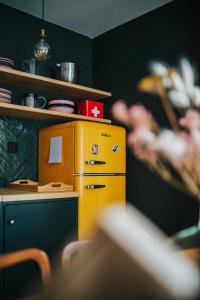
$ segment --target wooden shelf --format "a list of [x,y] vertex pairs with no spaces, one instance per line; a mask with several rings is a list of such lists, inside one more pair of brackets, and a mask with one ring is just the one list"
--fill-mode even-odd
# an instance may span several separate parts
[[0,83],[6,84],[26,87],[42,91],[52,92],[66,97],[71,97],[77,99],[88,99],[99,100],[108,97],[112,95],[111,93],[83,86],[76,84],[67,83],[67,82],[54,79],[42,76],[32,74],[8,68],[0,67]]
[[33,108],[25,106],[12,104],[0,103],[0,115],[4,115],[8,116],[24,118],[35,119],[46,120],[50,120],[66,122],[80,120],[92,121],[106,123],[111,123],[111,121],[112,120],[89,117],[75,114],[70,114],[53,111],[52,111],[45,109]]

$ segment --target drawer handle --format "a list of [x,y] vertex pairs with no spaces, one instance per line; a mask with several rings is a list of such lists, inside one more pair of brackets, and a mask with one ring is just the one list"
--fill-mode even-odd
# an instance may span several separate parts
[[11,220],[9,220],[8,224],[10,225],[14,225],[15,224],[15,220],[13,219]]
[[86,188],[89,189],[96,189],[103,188],[106,186],[104,185],[87,185]]

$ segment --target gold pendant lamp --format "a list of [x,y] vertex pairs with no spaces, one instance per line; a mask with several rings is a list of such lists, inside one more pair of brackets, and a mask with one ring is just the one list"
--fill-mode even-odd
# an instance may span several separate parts
[[[34,52],[34,54],[35,58],[39,61],[43,61],[49,59],[51,55],[51,49],[47,42],[45,41],[46,35],[46,31],[43,27],[40,31],[40,38],[39,42],[35,45]],[[44,22],[44,0],[42,0],[42,19]]]

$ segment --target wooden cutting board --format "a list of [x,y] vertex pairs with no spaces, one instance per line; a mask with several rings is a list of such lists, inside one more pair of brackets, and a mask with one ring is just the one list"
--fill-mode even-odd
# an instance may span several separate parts
[[26,191],[39,192],[56,192],[73,191],[73,187],[72,185],[68,185],[64,183],[60,182],[53,182],[43,185],[41,185],[37,182],[29,180],[16,180],[18,181],[11,182],[7,184],[8,189],[9,188],[22,190]]

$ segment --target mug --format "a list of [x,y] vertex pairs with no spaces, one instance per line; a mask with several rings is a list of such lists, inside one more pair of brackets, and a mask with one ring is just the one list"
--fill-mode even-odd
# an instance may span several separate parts
[[23,71],[34,74],[38,74],[38,70],[39,64],[38,60],[34,58],[32,58],[28,60],[23,60],[22,67]]
[[44,108],[46,104],[47,101],[45,97],[36,95],[37,94],[30,93],[26,93],[28,94],[23,95],[22,103],[21,104],[25,106],[37,108]]

